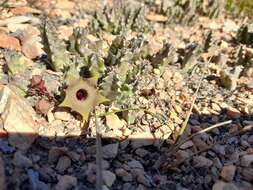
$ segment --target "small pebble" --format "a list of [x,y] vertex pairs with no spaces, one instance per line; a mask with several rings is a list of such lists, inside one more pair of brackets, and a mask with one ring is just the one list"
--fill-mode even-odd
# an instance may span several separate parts
[[67,175],[63,175],[65,176],[60,176],[58,182],[55,187],[55,190],[68,190],[77,185],[77,181],[76,177],[71,176]]
[[57,120],[68,121],[72,118],[71,117],[70,113],[61,111],[58,111],[54,113],[54,118]]
[[149,151],[146,150],[142,148],[138,148],[135,152],[138,156],[143,157],[145,157],[148,153],[149,155]]
[[193,159],[193,163],[194,167],[198,168],[205,167],[209,167],[213,165],[213,161],[203,156],[195,156]]
[[23,168],[28,168],[32,166],[32,161],[21,153],[22,152],[18,151],[14,154],[14,158],[13,161],[16,166]]
[[231,182],[233,179],[235,175],[236,170],[236,166],[232,165],[229,165],[225,166],[222,168],[220,176],[221,176],[224,181]]
[[118,143],[113,143],[115,144],[109,144],[102,147],[103,153],[103,157],[106,159],[112,159],[116,157],[118,153],[119,145]]
[[250,155],[243,155],[241,158],[241,166],[248,167],[252,164],[250,163],[253,163],[253,154],[248,154]]
[[212,190],[240,190],[232,183],[226,183],[222,181],[218,181],[213,185]]
[[65,170],[71,166],[71,162],[70,158],[66,156],[61,156],[63,157],[60,157],[57,164],[56,169],[59,173],[63,173]]
[[115,181],[116,179],[116,178],[115,174],[108,170],[106,170],[102,172],[103,178],[103,180],[106,186],[107,185],[109,187],[111,187]]

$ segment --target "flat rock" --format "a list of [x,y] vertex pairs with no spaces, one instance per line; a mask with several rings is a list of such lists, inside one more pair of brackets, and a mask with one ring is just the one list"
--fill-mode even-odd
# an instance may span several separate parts
[[13,153],[15,150],[15,148],[9,145],[7,141],[0,139],[0,150],[1,152],[7,154],[5,153],[9,154],[7,153]]
[[0,48],[5,48],[18,51],[21,51],[21,46],[19,40],[16,38],[3,33],[0,33]]
[[131,145],[134,149],[139,148],[144,146],[148,146],[153,144],[155,139],[154,138],[153,134],[152,133],[147,131],[148,132],[140,132],[132,134],[127,138],[130,140],[131,140]]
[[180,146],[180,149],[187,149],[193,146],[194,145],[192,141],[190,140],[186,142]]
[[29,181],[30,185],[30,189],[35,190],[35,189],[44,190],[50,190],[49,186],[43,182],[39,180],[39,174],[38,172],[31,169],[29,169],[27,173],[28,173]]
[[59,173],[63,173],[65,170],[71,166],[71,161],[69,157],[67,156],[63,156],[61,157],[60,157],[57,164],[56,169]]
[[86,178],[86,179],[89,183],[94,184],[96,183],[96,175],[94,174],[88,174]]
[[136,190],[148,190],[147,187],[143,186],[145,185],[139,184]]
[[110,165],[110,163],[106,160],[103,159],[102,162],[102,169],[105,170],[109,169]]
[[103,185],[102,188],[102,190],[111,190],[105,185]]
[[63,175],[65,176],[60,176],[58,182],[55,187],[55,190],[68,190],[77,185],[77,181],[76,177],[71,176],[67,175]]
[[176,156],[176,160],[179,162],[181,162],[190,157],[190,153],[184,150],[178,150],[175,155]]
[[192,139],[192,140],[195,146],[200,150],[202,150],[206,148],[207,147],[208,147],[207,143],[203,140],[202,139],[200,136],[197,136]]
[[127,164],[130,168],[135,169],[142,169],[143,170],[144,169],[142,164],[138,161],[136,160],[131,160],[133,161],[129,161]]
[[8,139],[10,144],[20,149],[26,150],[30,147],[37,137],[38,132],[39,124],[36,119],[36,114],[32,107],[30,106],[24,98],[19,96],[7,86],[0,85],[0,103],[2,107],[5,101],[5,106],[0,108],[0,112],[1,112],[4,125],[4,128],[8,133],[9,138]]
[[130,183],[125,183],[122,188],[122,190],[135,190],[135,187]]
[[250,143],[253,143],[253,135],[250,135],[248,139],[249,144]]
[[223,167],[221,161],[218,157],[215,157],[213,160],[213,164],[216,168],[221,169]]
[[39,42],[41,42],[40,31],[35,27],[29,26],[22,32],[21,39],[22,47],[22,51],[27,58],[33,59],[41,55],[42,55],[43,51],[42,49],[43,45]]
[[206,168],[211,166],[213,165],[213,161],[203,156],[197,156],[193,158],[193,163],[194,167],[198,168],[205,167],[206,167]]
[[227,114],[230,118],[235,119],[237,119],[241,117],[241,114],[239,110],[233,107],[228,107],[227,110]]
[[218,181],[213,185],[212,190],[240,190],[232,183],[227,183],[222,181]]
[[116,157],[118,153],[119,144],[117,143],[113,143],[115,144],[109,144],[102,147],[103,153],[103,157],[106,159],[112,159]]
[[107,115],[106,118],[106,125],[110,128],[114,130],[115,129],[120,129],[118,130],[122,129],[125,124],[125,122],[123,120],[119,119],[119,117],[115,114],[109,114],[111,115]]
[[116,179],[116,175],[110,171],[108,170],[106,170],[102,172],[103,178],[104,183],[109,187],[111,187],[115,181]]
[[140,173],[137,175],[137,179],[136,179],[138,183],[145,185],[147,187],[151,187],[150,181],[147,176],[142,173]]
[[243,179],[244,179],[249,182],[252,182],[253,180],[253,168],[243,168],[241,173],[243,177]]
[[228,182],[231,182],[233,180],[236,170],[236,166],[232,165],[229,165],[225,166],[222,168],[220,176],[222,177],[222,179]]
[[127,172],[125,169],[121,168],[117,168],[115,171],[115,174],[119,177],[125,182],[129,182],[133,181],[133,177],[131,173]]
[[13,161],[16,166],[23,168],[27,168],[32,166],[32,161],[21,153],[22,152],[18,151],[14,154],[14,157]]
[[223,28],[222,29],[227,32],[237,32],[237,31],[239,28],[238,24],[236,23],[232,20],[226,20],[223,25]]
[[65,112],[61,111],[58,111],[54,113],[54,118],[58,120],[67,121],[68,121],[72,118],[71,117],[70,113],[63,111]]
[[138,156],[143,157],[144,157],[149,154],[150,154],[150,152],[142,148],[138,148],[135,152]]
[[[36,107],[36,111],[39,113],[43,114],[44,115],[48,115],[46,114],[51,115],[49,114],[48,113],[48,112],[52,106],[50,102],[48,100],[42,99],[38,101],[35,107]],[[52,118],[47,119],[49,120]]]
[[49,151],[48,157],[48,161],[49,163],[53,163],[57,161],[59,158],[61,156],[65,154],[67,154],[65,153],[69,150],[65,147],[52,147]]
[[216,153],[222,156],[225,156],[226,154],[225,149],[226,147],[222,145],[218,144],[214,146],[213,149]]
[[252,162],[253,164],[253,154],[248,154],[250,155],[243,155],[241,158],[241,166],[248,167],[249,167]]

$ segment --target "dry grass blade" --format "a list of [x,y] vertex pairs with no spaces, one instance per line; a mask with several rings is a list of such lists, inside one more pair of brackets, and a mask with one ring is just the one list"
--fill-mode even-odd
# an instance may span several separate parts
[[187,116],[184,122],[183,123],[178,135],[177,139],[179,140],[179,139],[183,134],[187,127],[188,122],[190,118],[192,111],[193,108],[196,100],[197,98],[198,93],[202,83],[204,77],[202,76],[199,83],[197,88],[194,94],[192,102],[190,109],[187,114]]
[[232,123],[232,120],[229,120],[224,122],[218,123],[216,124],[206,128],[197,132],[193,134],[187,138],[183,139],[179,142],[178,143],[178,144],[173,147],[173,151],[170,152],[170,154],[174,154],[175,152],[181,145],[190,140],[194,137],[198,135],[202,134],[215,128],[221,127],[222,126],[227,125]]
[[[189,157],[187,159],[178,161],[171,163],[165,163],[162,167],[163,170],[166,170],[175,168],[187,160],[188,160],[197,155],[208,150],[209,150],[216,145],[219,144],[225,143],[227,140],[237,135],[244,133],[253,129],[253,125],[249,125],[237,131],[232,133],[231,134],[226,136],[222,139],[210,145],[203,149],[196,152]],[[211,126],[213,130],[214,126],[218,127],[217,126],[218,124]],[[221,123],[218,125],[221,126]],[[225,123],[224,121],[223,124]],[[227,122],[229,122],[228,120]]]
[[[178,134],[177,134],[175,146],[172,147],[169,152],[172,154],[173,153],[178,149],[178,144],[182,144],[180,143],[182,142],[184,137],[183,133],[184,133],[187,127],[187,125],[191,116],[192,110],[196,101],[198,94],[200,88],[204,78],[204,76],[203,74],[199,82],[196,90],[193,96],[193,98],[191,106],[184,121],[180,130]],[[204,69],[207,67],[210,62],[212,58],[213,57],[210,57]]]
[[216,124],[206,128],[195,133],[191,135],[191,136],[184,140],[184,142],[185,142],[200,134],[204,133],[213,129],[216,128],[226,125],[231,124],[232,122],[232,120],[227,120],[229,121],[226,121],[219,123]]

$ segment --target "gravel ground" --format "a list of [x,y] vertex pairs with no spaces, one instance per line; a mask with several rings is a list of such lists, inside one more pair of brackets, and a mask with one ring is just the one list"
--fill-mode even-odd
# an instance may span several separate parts
[[[140,62],[144,64],[142,75],[136,75],[138,83],[135,94],[125,100],[130,105],[141,109],[129,111],[136,120],[132,121],[124,116],[125,111],[104,115],[97,119],[102,127],[102,168],[103,190],[152,190],[199,190],[203,189],[224,190],[253,190],[253,70],[252,66],[253,54],[252,44],[243,43],[239,40],[238,33],[243,22],[248,22],[226,15],[211,19],[200,15],[191,25],[165,24],[166,16],[152,12],[152,5],[146,17],[154,31],[143,36],[149,45],[150,56],[135,62],[136,66]],[[96,179],[96,142],[95,117],[92,113],[88,122],[83,122],[78,114],[67,109],[58,107],[63,73],[48,66],[48,55],[44,49],[41,34],[41,26],[46,17],[54,23],[58,39],[66,44],[75,27],[89,27],[95,11],[102,12],[103,4],[99,1],[67,1],[51,1],[47,0],[37,1],[24,0],[6,2],[8,6],[0,7],[0,80],[0,189],[65,190],[69,189],[82,190],[95,189]],[[87,38],[94,42],[102,39],[104,44],[111,45],[116,36],[113,32],[103,30],[96,34],[90,33]],[[209,49],[198,54],[189,53],[195,44],[204,44],[209,31],[213,31]],[[97,115],[112,111],[117,106],[116,101],[109,105],[105,104],[97,106]],[[180,139],[176,140],[193,103],[192,111],[186,129]],[[138,36],[139,32],[132,31],[125,33],[127,43],[131,44],[131,39]],[[195,63],[191,72],[185,72],[184,68],[188,68],[189,63]],[[166,47],[163,40],[175,49],[166,53]],[[159,61],[165,62],[168,58],[171,63],[160,68]],[[104,1],[108,7],[112,6],[113,1]],[[26,94],[22,96],[21,89],[25,89]],[[19,58],[13,52],[19,53]],[[185,62],[187,67],[181,67]],[[237,53],[241,48],[241,54]],[[197,97],[195,93],[198,88]]]

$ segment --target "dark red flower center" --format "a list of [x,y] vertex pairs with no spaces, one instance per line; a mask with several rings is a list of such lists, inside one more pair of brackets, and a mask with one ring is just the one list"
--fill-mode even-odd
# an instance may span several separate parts
[[80,101],[85,101],[83,100],[87,99],[88,95],[87,91],[84,89],[79,89],[76,93],[76,98]]

